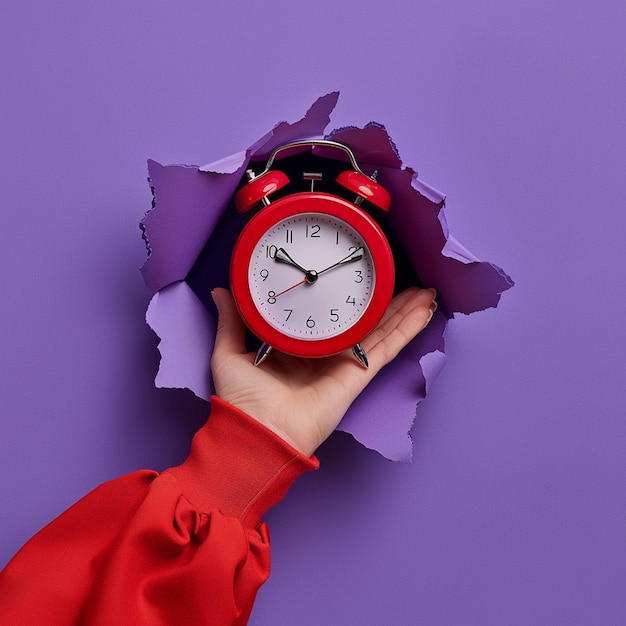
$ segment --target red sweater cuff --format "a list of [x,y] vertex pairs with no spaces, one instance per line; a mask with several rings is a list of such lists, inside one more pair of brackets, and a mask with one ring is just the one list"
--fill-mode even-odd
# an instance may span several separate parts
[[177,479],[184,494],[196,508],[207,511],[217,508],[225,515],[241,519],[242,524],[255,527],[264,513],[282,499],[295,479],[304,472],[318,468],[319,463],[315,457],[308,458],[293,448],[272,431],[245,413],[215,395],[211,399],[211,414],[209,420],[194,436],[189,456],[183,464],[166,471]]

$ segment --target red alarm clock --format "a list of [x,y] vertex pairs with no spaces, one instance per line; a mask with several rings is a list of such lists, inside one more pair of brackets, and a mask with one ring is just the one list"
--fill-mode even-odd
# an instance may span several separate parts
[[[263,172],[257,176],[249,169],[247,175],[250,180],[235,196],[236,210],[244,213],[260,203],[264,206],[245,226],[236,242],[231,261],[230,276],[232,293],[244,323],[263,342],[254,364],[261,364],[272,348],[297,357],[323,357],[333,355],[350,348],[363,366],[367,367],[367,357],[360,343],[380,321],[391,299],[394,285],[394,260],[388,241],[378,223],[359,206],[364,199],[379,209],[388,211],[391,203],[389,193],[371,177],[362,172],[352,152],[346,145],[327,140],[309,140],[289,143],[279,147],[271,155]],[[285,172],[271,169],[277,155],[282,151],[304,147],[325,147],[343,151],[348,156],[352,169],[341,172],[335,182],[354,195],[352,200],[314,189],[316,182],[322,180],[322,173],[303,173],[303,178],[311,181],[310,190],[287,194],[271,202],[269,197],[291,182]]]

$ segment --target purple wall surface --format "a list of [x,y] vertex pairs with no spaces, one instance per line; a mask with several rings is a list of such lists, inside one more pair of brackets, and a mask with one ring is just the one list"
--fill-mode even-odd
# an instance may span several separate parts
[[146,162],[204,164],[243,149],[279,120],[296,121],[318,96],[336,89],[342,93],[331,126],[384,123],[404,160],[447,196],[446,213],[452,231],[473,253],[504,268],[516,282],[496,309],[452,320],[446,334],[449,361],[418,412],[413,431],[413,463],[392,463],[338,432],[319,451],[321,470],[301,477],[283,502],[266,516],[272,532],[273,572],[259,594],[251,625],[574,625],[626,623],[626,363],[624,314],[626,207],[626,6],[623,1],[587,2],[400,1],[381,5],[367,0],[250,3],[166,2],[49,3],[5,1],[0,9],[2,112],[0,116],[0,369],[0,567],[40,528],[100,482],[141,467],[162,469],[184,460],[192,434],[206,417],[206,404],[185,391],[154,388],[159,358],[156,338],[143,321],[149,296],[138,271],[146,255],[137,225],[151,202]]

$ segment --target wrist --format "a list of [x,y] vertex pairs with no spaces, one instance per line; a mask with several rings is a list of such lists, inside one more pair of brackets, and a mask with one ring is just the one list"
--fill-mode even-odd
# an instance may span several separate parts
[[183,486],[186,497],[197,506],[205,510],[218,509],[228,516],[239,518],[245,525],[256,526],[264,512],[280,501],[294,480],[301,474],[319,466],[317,459],[305,456],[272,430],[237,407],[214,395],[211,399],[211,415],[207,423],[194,437],[191,452],[185,463],[169,470]]

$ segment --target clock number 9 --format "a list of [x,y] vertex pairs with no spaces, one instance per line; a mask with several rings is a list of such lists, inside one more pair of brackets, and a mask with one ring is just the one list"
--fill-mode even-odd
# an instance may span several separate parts
[[265,281],[269,276],[269,271],[266,269],[261,269],[259,273],[263,281]]

